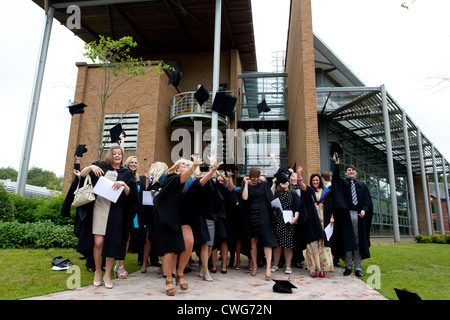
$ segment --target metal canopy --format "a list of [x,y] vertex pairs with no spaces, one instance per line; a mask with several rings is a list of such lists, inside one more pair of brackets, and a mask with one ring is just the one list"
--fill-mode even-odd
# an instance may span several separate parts
[[[317,87],[316,91],[317,95],[317,111],[320,118],[328,120],[333,125],[338,126],[358,140],[354,143],[368,145],[374,152],[373,158],[380,153],[387,154],[382,107],[381,87]],[[408,149],[411,159],[412,171],[419,176],[421,168],[418,135],[419,130],[421,137],[425,172],[427,175],[434,174],[433,159],[434,154],[437,173],[443,174],[445,166],[445,173],[449,173],[449,165],[443,156],[433,145],[407,115],[405,123],[409,141],[405,142],[404,129],[402,118],[404,111],[387,92],[387,104],[388,108],[393,160],[397,168],[404,171],[407,164],[406,153]]]
[[[132,54],[143,59],[163,59],[164,55],[178,53],[212,52],[214,48],[215,0],[106,0],[84,1],[53,0],[47,2],[55,11],[54,18],[65,26],[71,14],[66,12],[68,6],[73,5],[80,7],[81,29],[70,30],[85,42],[90,42],[98,39],[98,35],[118,39],[124,36],[131,36],[139,45],[133,49]],[[241,58],[243,69],[247,71],[257,71],[257,66],[251,4],[251,0],[223,0],[222,7],[221,47],[223,50],[238,49]],[[46,9],[46,0],[32,0],[42,8]]]

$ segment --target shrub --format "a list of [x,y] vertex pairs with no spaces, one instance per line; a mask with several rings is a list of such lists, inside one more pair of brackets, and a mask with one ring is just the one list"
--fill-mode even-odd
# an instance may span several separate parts
[[450,235],[437,235],[425,236],[418,234],[420,235],[416,235],[415,238],[414,238],[417,243],[428,243],[449,244],[450,242]]
[[0,183],[0,221],[12,221],[16,212],[16,209],[12,200],[9,193],[4,189],[4,185]]
[[78,240],[73,233],[73,226],[69,225],[57,225],[50,221],[44,221],[32,223],[20,223],[16,221],[11,222],[0,222],[0,246],[3,248],[23,248],[27,247],[34,248],[69,247],[73,248],[77,246]]

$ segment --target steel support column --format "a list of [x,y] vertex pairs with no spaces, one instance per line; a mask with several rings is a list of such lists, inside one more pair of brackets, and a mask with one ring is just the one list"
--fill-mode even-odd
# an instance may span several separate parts
[[434,145],[431,145],[432,158],[432,162],[434,174],[435,185],[436,195],[436,199],[438,211],[439,219],[440,224],[441,234],[445,234],[445,231],[443,222],[443,218],[441,202],[440,190],[439,185],[439,181],[437,171],[436,161],[435,156],[435,152]]
[[432,235],[431,221],[430,217],[429,196],[428,189],[427,180],[425,172],[425,166],[423,153],[422,140],[422,135],[420,130],[418,128],[417,132],[418,144],[419,158],[421,170],[421,176],[423,193],[424,205],[427,227],[428,236]]
[[389,117],[389,113],[387,105],[387,96],[386,89],[384,85],[380,86],[382,101],[382,106],[384,125],[386,145],[387,159],[388,171],[390,190],[391,209],[392,213],[394,238],[395,243],[400,243],[400,237],[398,217],[397,199],[396,190],[395,178],[393,157],[392,150],[392,145],[390,131]]
[[410,206],[410,213],[412,218],[413,226],[413,235],[415,236],[419,234],[418,227],[417,212],[416,207],[414,187],[411,159],[410,152],[410,146],[409,137],[406,118],[406,112],[402,109],[402,120],[404,140],[405,154],[406,160],[408,188],[409,192]]
[[[213,82],[212,97],[212,101],[214,101],[217,92],[219,88],[220,64],[221,30],[221,20],[222,4],[222,0],[216,0],[215,17],[214,49],[213,74]],[[218,137],[217,133],[218,129],[218,114],[216,111],[212,111],[211,130],[211,155],[216,155],[218,162],[223,156],[217,154],[217,147]]]
[[445,158],[441,155],[441,158],[443,170],[443,174],[445,190],[445,194],[447,211],[448,216],[450,217],[450,201],[449,197],[447,177],[446,166],[446,162]]
[[44,28],[42,41],[41,42],[39,56],[36,71],[28,117],[23,146],[17,181],[16,194],[24,195],[28,172],[31,150],[35,127],[39,102],[43,79],[49,43],[54,13],[54,8],[50,7],[47,13]]

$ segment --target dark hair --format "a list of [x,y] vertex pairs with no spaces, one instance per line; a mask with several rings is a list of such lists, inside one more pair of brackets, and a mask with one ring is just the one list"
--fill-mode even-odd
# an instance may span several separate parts
[[311,173],[310,180],[310,186],[313,187],[312,185],[312,181],[314,177],[318,177],[319,181],[319,186],[317,187],[322,188],[323,188],[323,183],[321,177],[322,176],[318,173],[313,173],[312,175]]
[[252,167],[251,169],[250,167],[249,174],[249,178],[256,177],[260,177],[261,173],[261,170],[260,169],[256,167]]
[[350,164],[346,166],[344,172],[346,172],[348,168],[350,168],[356,171],[357,171],[356,167],[352,164]]

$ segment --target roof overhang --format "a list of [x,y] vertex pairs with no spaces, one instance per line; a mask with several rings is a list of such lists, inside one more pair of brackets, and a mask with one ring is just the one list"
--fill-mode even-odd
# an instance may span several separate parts
[[[134,56],[146,59],[150,58],[163,60],[165,54],[182,53],[212,52],[214,48],[215,0],[96,0],[90,1],[32,0],[46,11],[50,5],[55,10],[54,18],[67,27],[67,20],[73,14],[73,10],[66,10],[69,6],[74,5],[80,7],[80,29],[70,29],[74,34],[85,42],[97,41],[99,34],[114,39],[119,39],[124,36],[131,36],[139,45],[131,51]],[[252,15],[251,0],[222,0],[222,17],[221,50],[228,50],[235,49],[239,51],[243,69],[247,71],[257,71],[257,65]]]

